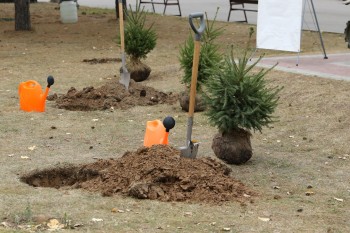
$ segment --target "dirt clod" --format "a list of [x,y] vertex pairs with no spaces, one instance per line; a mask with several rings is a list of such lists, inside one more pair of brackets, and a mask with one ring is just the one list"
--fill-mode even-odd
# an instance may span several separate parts
[[109,63],[121,62],[121,59],[119,58],[94,58],[90,59],[83,59],[83,63],[84,62],[91,64],[94,64]]

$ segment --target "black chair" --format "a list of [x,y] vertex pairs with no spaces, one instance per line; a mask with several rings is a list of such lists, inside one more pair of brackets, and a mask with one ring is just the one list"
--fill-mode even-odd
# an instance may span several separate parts
[[143,4],[152,4],[152,8],[154,13],[155,13],[155,9],[154,5],[157,4],[165,5],[164,6],[163,15],[165,14],[167,6],[178,6],[179,14],[175,16],[181,16],[181,10],[179,0],[140,0],[139,3],[140,7],[142,3]]
[[[230,6],[230,8],[227,21],[231,20],[230,19],[231,13],[231,11],[243,11],[245,20],[239,22],[248,22],[246,11],[257,12],[257,10],[255,9],[251,9],[245,8],[245,4],[258,4],[258,0],[229,0]],[[237,5],[240,5],[240,7],[237,7]]]

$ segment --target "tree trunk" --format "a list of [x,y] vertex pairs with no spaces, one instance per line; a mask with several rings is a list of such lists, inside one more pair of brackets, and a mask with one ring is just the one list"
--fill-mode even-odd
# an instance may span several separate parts
[[30,4],[30,0],[15,0],[15,29],[16,31],[23,30],[31,30],[30,12],[29,9]]
[[[126,0],[122,0],[123,12],[123,18],[125,21],[126,16],[125,18],[125,13],[127,9],[127,5]],[[115,6],[116,14],[116,18],[119,18],[119,6],[118,2],[119,4],[118,0],[115,0],[115,2],[116,8]]]

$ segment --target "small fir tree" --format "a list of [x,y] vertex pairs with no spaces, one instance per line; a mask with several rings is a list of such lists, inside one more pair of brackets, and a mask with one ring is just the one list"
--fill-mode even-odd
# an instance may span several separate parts
[[145,26],[146,20],[146,14],[143,7],[141,10],[139,4],[136,4],[136,10],[133,12],[130,4],[130,10],[127,15],[126,20],[127,22],[125,28],[125,52],[129,55],[130,59],[127,64],[127,68],[131,74],[131,78],[137,81],[142,81],[148,78],[152,68],[141,62],[141,59],[145,59],[148,53],[154,49],[156,45],[157,36],[152,24],[148,27]]
[[[269,87],[265,78],[266,74],[275,67],[266,70],[262,69],[255,73],[253,69],[262,57],[261,57],[251,64],[248,64],[250,59],[248,55],[249,48],[247,47],[242,56],[236,60],[232,51],[216,69],[212,69],[206,85],[206,91],[204,96],[207,108],[207,114],[210,123],[218,128],[219,133],[214,137],[212,147],[216,156],[224,160],[229,163],[238,164],[244,163],[250,159],[252,155],[250,140],[251,135],[250,130],[257,130],[261,132],[263,126],[267,126],[276,121],[276,117],[272,116],[278,104],[278,94],[282,88],[280,87]],[[253,32],[254,31],[250,31],[249,42]],[[229,150],[230,146],[232,150]]]
[[[218,44],[215,43],[215,41],[223,32],[223,28],[216,28],[215,24],[218,11],[217,11],[214,20],[210,22],[206,13],[206,24],[207,26],[201,39],[201,48],[199,62],[197,82],[197,90],[202,92],[201,88],[206,81],[209,75],[208,71],[216,66],[220,62],[222,55],[219,51],[220,48]],[[191,82],[192,76],[192,71],[194,48],[194,42],[193,33],[190,33],[187,40],[185,41],[184,45],[180,47],[180,53],[179,60],[181,68],[185,71],[181,81],[189,88]]]

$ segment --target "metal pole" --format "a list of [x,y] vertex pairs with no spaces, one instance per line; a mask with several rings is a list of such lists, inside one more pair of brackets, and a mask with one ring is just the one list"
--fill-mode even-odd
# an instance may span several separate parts
[[324,55],[324,59],[328,59],[328,57],[327,57],[323,41],[322,36],[318,22],[316,12],[314,7],[313,0],[309,0],[311,3],[312,8],[316,24],[318,32],[319,32],[319,36],[320,38],[321,44],[323,51]]
[[[301,25],[301,29],[302,31],[305,16],[306,2],[306,0],[302,1],[304,2],[303,7],[302,16]],[[296,65],[297,66],[299,65],[299,61],[300,51],[299,49],[298,53]],[[300,35],[300,41],[302,41],[302,32]]]

